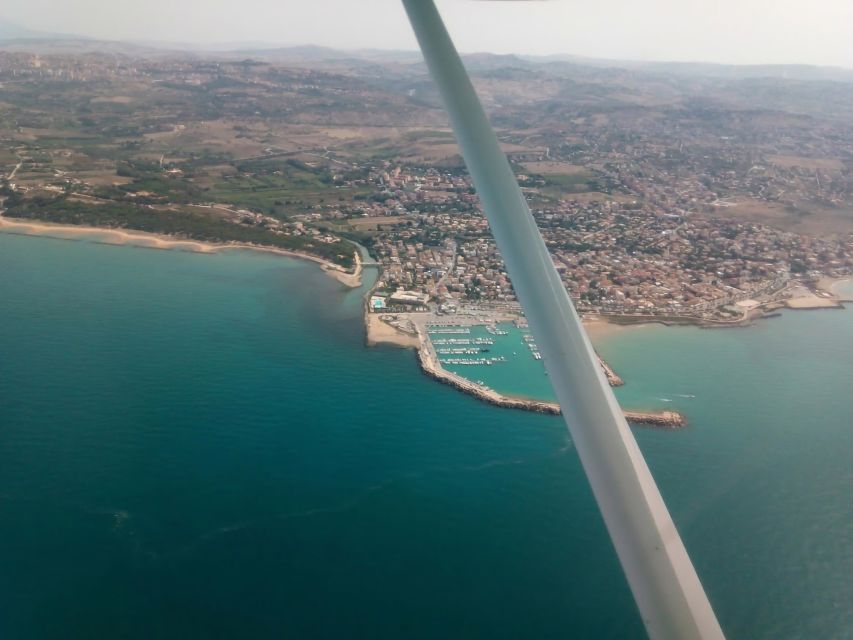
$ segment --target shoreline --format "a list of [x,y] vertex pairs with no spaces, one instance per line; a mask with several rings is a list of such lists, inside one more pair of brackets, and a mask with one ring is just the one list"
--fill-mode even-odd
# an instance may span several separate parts
[[419,334],[408,333],[390,325],[381,318],[383,314],[371,313],[365,310],[365,342],[368,347],[376,346],[380,344],[388,344],[399,347],[406,348],[413,348],[419,350],[422,348],[421,342]]
[[853,283],[853,274],[835,278],[825,277],[820,279],[817,284],[817,288],[827,293],[842,302],[853,303],[853,296],[847,297],[837,291],[839,286],[846,283]]
[[[319,265],[325,273],[349,288],[356,288],[362,285],[362,261],[357,250],[355,252],[355,266],[352,272],[348,272],[340,266],[314,255],[298,251],[248,243],[219,243],[180,238],[173,236],[142,231],[101,227],[66,225],[19,218],[10,218],[0,214],[0,233],[39,237],[47,237],[66,240],[88,240],[96,243],[120,246],[133,246],[142,248],[162,250],[177,250],[204,254],[217,253],[229,250],[250,250],[311,261]],[[98,234],[107,236],[103,239],[81,238]]]
[[[95,243],[165,250],[179,250],[197,253],[216,253],[229,250],[246,250],[262,252],[314,262],[329,276],[350,289],[362,286],[363,261],[358,250],[354,251],[355,265],[352,272],[318,256],[298,251],[240,242],[220,243],[187,239],[142,231],[101,227],[67,225],[20,218],[10,218],[0,214],[0,233],[72,240],[88,240]],[[701,328],[730,328],[751,326],[755,320],[773,317],[782,309],[801,310],[830,309],[844,309],[844,303],[853,301],[842,297],[834,291],[838,284],[853,281],[853,275],[836,278],[822,277],[814,287],[822,296],[804,286],[794,287],[801,293],[788,298],[766,302],[746,311],[741,319],[725,321],[711,321],[688,316],[640,316],[613,314],[590,314],[583,318],[584,327],[590,337],[599,337],[630,328],[651,324],[667,326],[697,326]],[[364,314],[365,342],[368,347],[383,344],[415,349],[421,370],[428,376],[493,405],[556,415],[561,413],[558,403],[503,395],[444,369],[429,351],[429,338],[424,336],[420,328],[409,321],[406,330],[388,323],[380,317],[385,314],[370,313],[366,303],[371,291],[365,294]],[[672,429],[683,427],[688,423],[683,415],[674,411],[647,412],[623,411],[630,422]],[[625,383],[599,355],[599,362],[610,386],[620,386]],[[83,238],[93,235],[107,236],[101,239]]]
[[[415,350],[419,367],[424,374],[437,381],[453,387],[462,392],[495,406],[556,415],[561,415],[559,403],[504,395],[445,369],[432,352],[428,336],[423,328],[412,324],[410,331],[405,331],[398,326],[393,326],[382,319],[392,317],[394,314],[378,314],[365,311],[366,346],[385,344]],[[636,411],[623,411],[626,418],[633,423],[671,429],[686,427],[687,421],[684,415],[675,411],[644,412]],[[603,359],[599,357],[599,362],[610,386],[622,386],[624,382]]]
[[[409,332],[382,320],[381,315],[393,317],[393,314],[371,313],[366,304],[368,292],[364,308],[365,343],[368,347],[383,344],[415,349],[419,366],[425,375],[495,406],[519,409],[542,413],[561,414],[560,407],[557,403],[504,395],[444,369],[430,350],[429,337],[424,335],[425,329],[412,323]],[[746,311],[743,317],[734,321],[712,322],[690,317],[650,317],[591,314],[582,319],[584,327],[590,337],[600,337],[631,328],[654,324],[666,326],[696,326],[700,328],[746,328],[754,325],[756,320],[776,317],[781,309],[800,310],[831,309],[845,309],[844,303],[853,301],[842,298],[832,289],[842,282],[853,281],[853,275],[839,278],[823,278],[817,285],[818,290],[826,293],[828,297],[821,297],[805,287],[805,293],[791,298],[766,302]],[[674,429],[687,426],[686,416],[676,411],[641,412],[623,410],[627,419],[633,423]],[[610,386],[622,386],[624,381],[599,355],[599,362]],[[799,304],[789,304],[791,300],[804,300]]]
[[826,295],[819,295],[804,285],[795,285],[785,291],[794,295],[764,302],[745,310],[742,317],[730,320],[710,320],[692,316],[662,315],[655,316],[649,315],[610,314],[592,313],[582,318],[586,329],[588,323],[598,325],[600,324],[626,328],[657,324],[667,327],[693,326],[705,329],[732,328],[743,328],[751,326],[758,320],[776,317],[782,309],[795,310],[845,309],[845,303],[853,303],[853,298],[845,298],[833,290],[836,286],[845,282],[853,282],[853,276],[845,276],[837,278],[824,277],[815,285],[815,289]]
[[[495,406],[556,415],[562,414],[559,403],[506,396],[444,369],[430,352],[426,340],[419,330],[418,337],[420,345],[417,351],[418,363],[423,373],[433,379],[453,387],[462,392]],[[687,426],[687,421],[683,414],[673,411],[650,412],[628,411],[623,409],[624,417],[632,423],[670,429],[677,429]]]

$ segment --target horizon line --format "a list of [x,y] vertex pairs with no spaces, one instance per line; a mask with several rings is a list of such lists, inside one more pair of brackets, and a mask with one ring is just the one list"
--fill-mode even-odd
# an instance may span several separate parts
[[[208,42],[169,40],[109,39],[78,34],[44,33],[34,32],[34,35],[24,35],[12,37],[0,37],[0,48],[9,43],[79,41],[83,42],[116,44],[146,47],[166,52],[171,51],[197,53],[231,53],[308,48],[314,48],[343,53],[399,53],[415,55],[423,59],[419,50],[394,47],[337,47],[310,42],[304,43],[287,43],[244,41],[230,41]],[[556,58],[572,58],[580,63],[584,61],[631,64],[697,65],[740,68],[759,67],[797,67],[841,70],[853,73],[853,66],[805,62],[722,62],[700,59],[627,58],[621,57],[604,57],[565,52],[543,53],[496,52],[485,50],[459,51],[464,56],[487,55],[498,57],[514,57],[522,59],[545,60]],[[562,60],[569,63],[574,60]]]

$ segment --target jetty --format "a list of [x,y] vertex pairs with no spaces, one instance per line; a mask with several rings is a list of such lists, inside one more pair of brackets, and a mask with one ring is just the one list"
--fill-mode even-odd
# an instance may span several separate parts
[[[469,380],[443,368],[438,358],[431,350],[427,340],[421,335],[421,344],[417,352],[419,366],[426,375],[490,404],[503,407],[557,415],[562,414],[558,403],[505,396],[485,386]],[[629,422],[676,430],[687,425],[684,415],[674,411],[648,412],[625,411],[625,417]]]
[[596,353],[600,365],[603,370],[608,383],[611,387],[624,386],[624,381],[609,365],[601,356]]

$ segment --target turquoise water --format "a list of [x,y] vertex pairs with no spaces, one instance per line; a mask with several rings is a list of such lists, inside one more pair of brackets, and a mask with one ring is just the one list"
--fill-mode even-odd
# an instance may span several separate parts
[[[575,454],[559,418],[493,408],[421,376],[411,351],[363,348],[358,291],[345,293],[313,264],[246,252],[206,255],[0,235],[0,638],[185,638],[189,637],[318,638],[639,638],[643,630]],[[709,331],[652,327],[614,335],[598,348],[628,382],[618,393],[638,409],[667,397],[690,417],[691,427],[678,433],[641,429],[635,432],[730,638],[846,638],[853,628],[853,464],[853,312],[792,312],[748,330]]]
[[[511,395],[543,400],[554,400],[555,398],[545,371],[543,362],[534,358],[533,351],[528,345],[536,345],[532,340],[529,344],[523,339],[530,334],[527,329],[520,329],[512,323],[499,323],[497,330],[507,335],[489,333],[485,326],[475,326],[470,328],[470,334],[457,336],[440,334],[431,336],[434,341],[444,338],[476,339],[483,338],[493,341],[492,345],[481,345],[490,352],[474,355],[439,355],[440,359],[455,358],[474,360],[489,357],[506,359],[489,365],[463,365],[443,363],[443,367],[473,381],[481,381],[496,391]],[[435,345],[437,349],[454,345]],[[462,348],[468,345],[458,345]]]

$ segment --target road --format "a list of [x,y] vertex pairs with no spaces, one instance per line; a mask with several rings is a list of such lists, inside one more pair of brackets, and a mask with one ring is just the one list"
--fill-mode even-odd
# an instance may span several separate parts
[[19,162],[8,176],[7,179],[9,181],[13,180],[17,172],[21,167],[23,163],[23,161],[19,161]]

